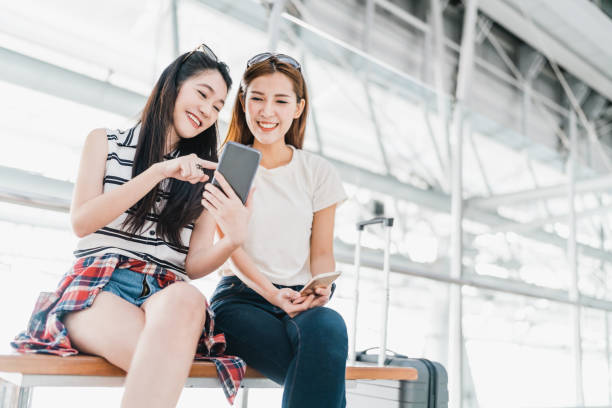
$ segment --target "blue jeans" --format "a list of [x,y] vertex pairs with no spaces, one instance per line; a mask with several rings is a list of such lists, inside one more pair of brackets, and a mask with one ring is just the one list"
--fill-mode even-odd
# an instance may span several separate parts
[[[345,368],[348,349],[348,341],[346,328],[343,318],[334,310],[324,307],[317,307],[303,312],[291,319],[282,309],[271,304],[236,277],[222,277],[211,299],[211,307],[215,314],[215,331],[224,333],[227,341],[227,354],[240,356],[246,363],[277,383],[284,386],[282,408],[342,408],[346,406],[345,391]],[[293,286],[292,289],[299,290],[302,286]]]

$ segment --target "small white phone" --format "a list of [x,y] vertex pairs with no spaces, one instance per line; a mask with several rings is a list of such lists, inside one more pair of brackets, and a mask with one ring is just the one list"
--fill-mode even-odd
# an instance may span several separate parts
[[307,296],[311,294],[315,294],[314,290],[319,287],[326,287],[328,286],[341,275],[341,271],[336,271],[334,272],[323,273],[313,277],[302,289],[299,293],[303,296]]

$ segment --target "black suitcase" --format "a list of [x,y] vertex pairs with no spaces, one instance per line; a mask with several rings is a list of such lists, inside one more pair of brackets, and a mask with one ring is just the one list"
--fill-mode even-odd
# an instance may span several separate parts
[[[389,258],[390,232],[393,225],[393,218],[378,217],[373,219],[357,223],[358,236],[355,254],[355,277],[353,322],[350,335],[349,364],[368,364],[381,366],[385,365],[412,367],[418,370],[418,381],[366,380],[357,380],[355,387],[347,388],[347,406],[351,408],[410,408],[448,408],[448,377],[447,372],[441,364],[423,358],[411,359],[406,356],[391,352],[386,349],[387,337],[387,325],[389,302],[389,275],[390,271]],[[373,224],[381,224],[385,230],[385,248],[383,269],[385,293],[382,311],[380,353],[367,353],[377,348],[372,348],[359,352],[355,351],[357,313],[359,294],[359,275],[361,247],[361,234],[365,227]]]
[[[387,351],[384,364],[393,366],[412,367],[418,369],[418,381],[402,381],[380,380],[374,381],[358,380],[355,387],[347,388],[347,406],[353,408],[370,408],[374,405],[378,408],[448,408],[448,377],[445,368],[440,364],[423,358],[413,359],[406,356]],[[357,353],[356,362],[376,365],[379,354],[367,352],[378,348],[372,348]]]

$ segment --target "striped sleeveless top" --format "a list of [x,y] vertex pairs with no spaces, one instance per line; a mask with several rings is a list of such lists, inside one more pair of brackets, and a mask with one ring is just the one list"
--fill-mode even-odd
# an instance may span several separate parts
[[[131,210],[129,209],[107,225],[97,231],[82,238],[78,242],[74,255],[79,258],[93,255],[97,256],[110,253],[119,254],[153,263],[176,273],[185,280],[189,280],[185,271],[185,260],[192,231],[194,227],[193,223],[187,225],[180,233],[183,246],[176,246],[166,241],[157,235],[156,230],[158,217],[169,196],[169,178],[158,184],[158,195],[154,213],[147,214],[145,223],[142,230],[133,235],[124,230],[123,224],[128,214]],[[126,131],[116,131],[107,129],[108,152],[103,187],[104,193],[111,191],[130,180],[132,176],[132,167],[137,145],[140,128],[140,124]],[[177,149],[165,158],[168,159],[177,157],[179,153]]]

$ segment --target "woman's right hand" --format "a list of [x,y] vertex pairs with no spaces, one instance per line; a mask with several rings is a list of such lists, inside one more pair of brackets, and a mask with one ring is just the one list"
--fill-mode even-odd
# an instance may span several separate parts
[[249,220],[252,212],[252,204],[253,190],[250,192],[245,205],[237,195],[221,173],[216,171],[215,178],[218,182],[221,188],[216,187],[213,183],[207,183],[203,193],[201,202],[204,208],[212,214],[221,232],[221,236],[228,239],[236,247],[241,246],[247,237]]
[[280,308],[284,311],[292,318],[296,316],[300,313],[310,308],[310,306],[316,296],[310,295],[305,298],[302,303],[296,304],[292,302],[300,297],[300,293],[289,288],[281,288],[276,291],[271,300],[271,303]]
[[159,167],[164,178],[173,178],[193,184],[200,182],[206,182],[210,177],[204,173],[203,169],[209,169],[213,170],[217,168],[217,163],[201,159],[194,153],[191,154],[162,162],[156,163]]

